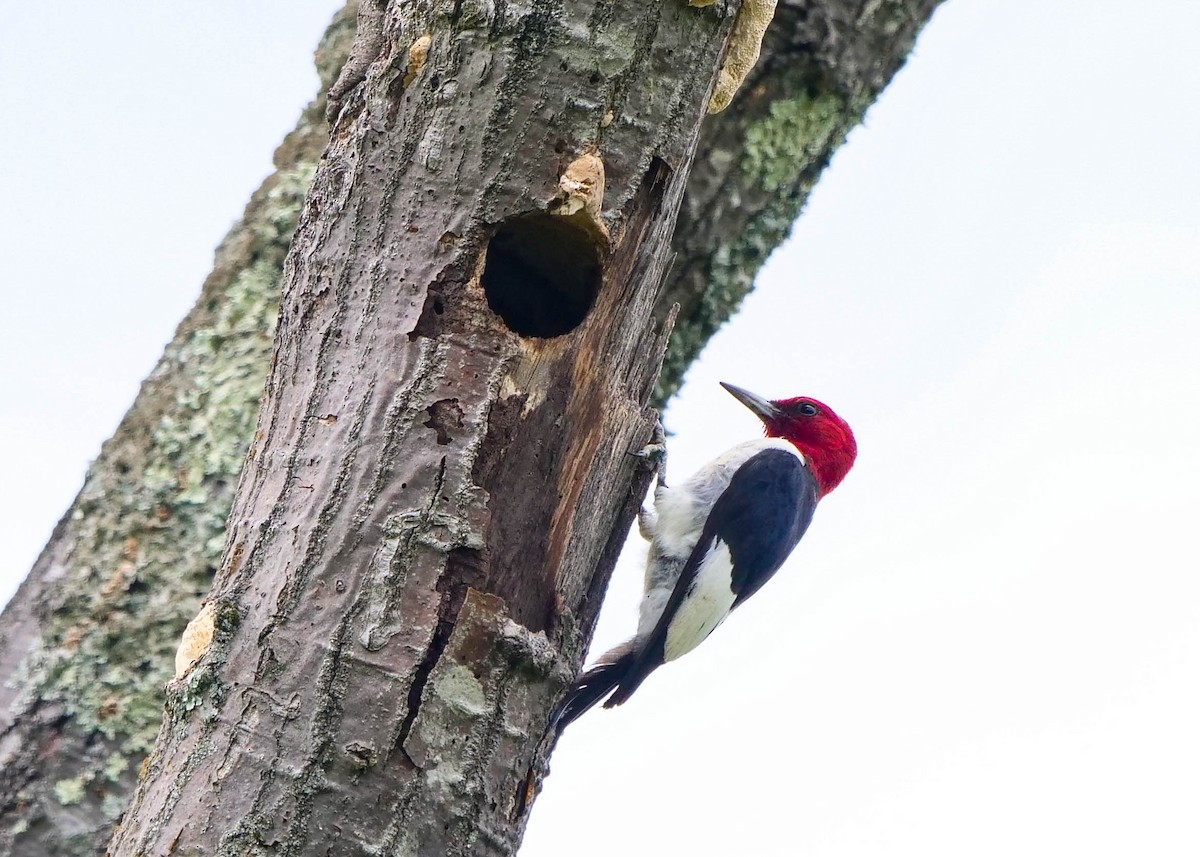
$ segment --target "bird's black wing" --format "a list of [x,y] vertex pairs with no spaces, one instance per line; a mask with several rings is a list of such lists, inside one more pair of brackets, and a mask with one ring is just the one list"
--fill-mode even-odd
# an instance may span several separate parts
[[709,519],[717,539],[728,546],[733,564],[732,589],[736,597],[735,608],[752,595],[778,570],[799,542],[811,522],[818,500],[818,485],[810,470],[794,455],[781,449],[767,449],[750,458],[736,471],[727,488],[716,501]]

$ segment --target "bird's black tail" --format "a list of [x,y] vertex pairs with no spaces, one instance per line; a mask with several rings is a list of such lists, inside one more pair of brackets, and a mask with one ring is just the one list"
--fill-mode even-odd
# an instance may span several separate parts
[[[594,706],[616,689],[631,675],[636,664],[637,657],[635,651],[624,651],[611,660],[600,663],[580,675],[569,692],[556,709],[553,720],[560,730]],[[624,696],[611,704],[623,702]]]

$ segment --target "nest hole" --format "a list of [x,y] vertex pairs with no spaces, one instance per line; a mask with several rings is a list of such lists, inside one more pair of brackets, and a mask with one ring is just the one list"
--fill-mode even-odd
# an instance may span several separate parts
[[562,217],[543,213],[535,213],[511,218],[502,223],[489,242],[482,279],[482,284],[489,306],[511,330],[523,337],[551,338],[569,333],[583,322],[594,303],[602,282],[601,254],[593,238],[586,232]]

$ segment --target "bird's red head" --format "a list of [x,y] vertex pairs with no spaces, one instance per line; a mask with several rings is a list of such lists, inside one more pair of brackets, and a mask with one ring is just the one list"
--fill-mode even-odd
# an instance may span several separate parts
[[758,416],[763,422],[766,436],[787,439],[806,457],[820,488],[820,496],[824,496],[840,484],[853,465],[857,452],[856,442],[850,426],[827,406],[818,400],[803,396],[777,400],[768,400],[735,386],[722,382],[723,387]]

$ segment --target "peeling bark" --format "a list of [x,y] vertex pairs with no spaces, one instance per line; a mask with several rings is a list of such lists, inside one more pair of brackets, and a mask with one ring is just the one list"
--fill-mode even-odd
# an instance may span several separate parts
[[[328,133],[320,98],[276,153],[278,172],[253,196],[244,218],[221,246],[213,274],[126,418],[93,466],[83,489],[0,621],[0,854],[97,854],[134,787],[134,774],[160,723],[162,684],[170,677],[178,638],[208,589],[225,537],[224,525],[269,361],[279,273],[306,187]],[[655,400],[664,402],[707,337],[735,309],[770,249],[781,240],[828,157],[901,63],[935,2],[783,1],[768,32],[761,60],[726,113],[705,122],[674,242],[676,255],[655,314],[661,319],[674,301],[683,307]],[[525,546],[529,533],[555,531],[553,562],[568,556],[563,539],[573,531],[563,517],[524,515],[520,504],[494,510],[486,545],[515,557],[508,573],[488,569],[485,552],[466,545],[448,548],[447,574],[468,584],[450,588],[438,605],[453,614],[468,600],[469,588],[495,573],[495,586],[516,600],[527,627],[555,628],[556,598],[524,599],[520,563],[546,561],[545,546]],[[483,487],[546,472],[543,449],[531,448],[516,456],[479,455],[471,476]],[[470,415],[449,391],[417,416],[436,446],[449,453]],[[510,394],[489,410],[483,449],[501,449],[520,430],[548,431],[546,426],[521,426],[527,400]],[[433,35],[413,33],[405,55],[389,60],[399,73],[393,88],[421,87]],[[341,15],[317,56],[324,88],[333,80],[348,49],[353,15]],[[172,711],[188,713],[203,705],[211,673],[200,667],[172,686]],[[341,103],[366,77],[384,42],[361,41]],[[425,305],[415,330],[436,338],[454,282]],[[607,578],[599,573],[579,595],[579,616],[593,615]],[[628,522],[624,510],[602,550],[601,569],[612,565]],[[372,604],[386,638],[398,606],[380,594]],[[519,381],[543,383],[550,360],[530,359]],[[373,743],[348,741],[347,761],[376,759]],[[624,109],[620,93],[596,123],[605,130]],[[448,252],[459,246],[463,234],[448,229],[437,246]],[[447,147],[432,134],[420,155],[438,154]],[[573,496],[590,497],[601,483],[571,485]],[[537,778],[533,772],[517,805],[520,818]],[[387,592],[390,571],[379,571],[375,590]],[[594,419],[590,411],[576,407],[572,419]],[[337,416],[327,412],[316,417],[321,426]],[[383,39],[381,3],[374,3]],[[580,639],[591,633],[581,621]]]

